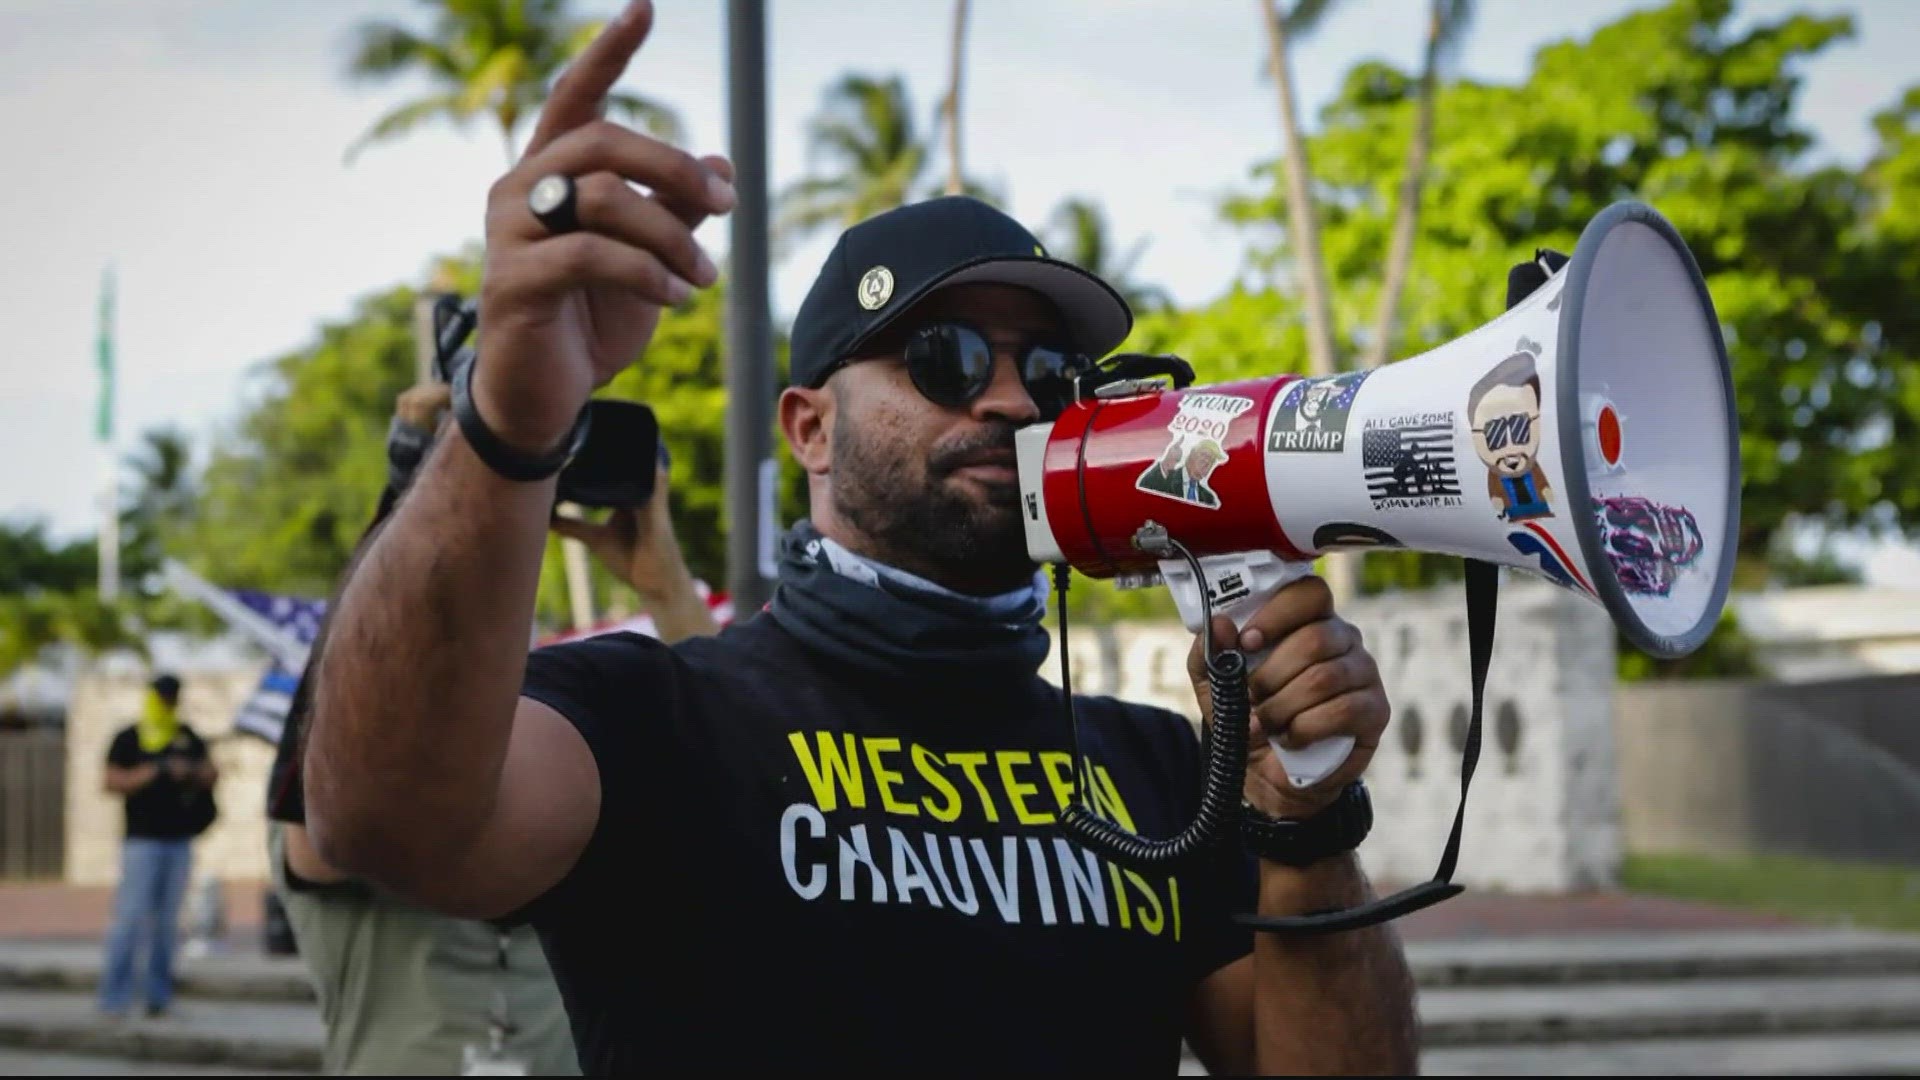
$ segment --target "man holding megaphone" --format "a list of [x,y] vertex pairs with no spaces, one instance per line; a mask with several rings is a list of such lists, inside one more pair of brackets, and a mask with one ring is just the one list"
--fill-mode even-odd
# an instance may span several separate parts
[[[663,309],[718,278],[693,232],[734,205],[730,169],[601,119],[604,98],[649,30],[651,8],[636,2],[606,28],[555,87],[524,157],[490,192],[479,355],[453,387],[458,433],[443,440],[343,591],[322,669],[306,762],[309,831],[326,860],[454,915],[529,921],[540,930],[588,1074],[658,1067],[1174,1071],[1183,1037],[1215,1073],[1415,1072],[1413,982],[1388,918],[1432,899],[1382,909],[1352,853],[1372,823],[1361,775],[1390,714],[1376,665],[1306,566],[1317,536],[1413,542],[1449,528],[1483,542],[1460,550],[1598,554],[1569,523],[1589,493],[1567,482],[1516,484],[1510,505],[1552,498],[1555,517],[1506,519],[1461,496],[1466,379],[1433,388],[1382,371],[1320,387],[1287,377],[1187,391],[1192,369],[1157,357],[1099,362],[1129,335],[1132,313],[1106,282],[1049,256],[1026,228],[978,200],[945,197],[887,212],[843,232],[798,313],[779,423],[810,484],[810,517],[785,537],[778,591],[766,611],[673,647],[626,634],[524,652],[555,478],[581,439],[587,397],[643,352]],[[1045,681],[1047,581],[1037,563],[1104,576],[1163,574],[1198,635],[1190,664],[1207,740],[1173,712],[1073,695]],[[1319,472],[1339,496],[1275,519],[1281,476]],[[1618,386],[1595,406],[1600,445],[1621,461],[1617,402],[1639,402]],[[1647,609],[1644,626],[1688,640],[1679,615]],[[1701,506],[1701,533],[1718,541],[1724,521]]]
[[[477,359],[454,395],[460,435],[442,441],[343,591],[319,685],[306,762],[309,831],[327,861],[463,917],[529,917],[542,931],[589,1073],[663,1062],[1173,1069],[1183,1035],[1220,1071],[1412,1070],[1411,981],[1388,930],[1264,948],[1257,971],[1249,934],[1228,920],[1256,898],[1232,851],[1148,874],[1077,851],[1051,824],[1068,790],[1083,781],[1105,811],[1145,831],[1175,832],[1195,801],[1200,752],[1187,721],[1172,713],[1086,699],[1083,762],[1075,767],[1056,692],[1043,681],[1045,592],[1023,543],[1012,433],[1057,411],[1075,373],[1124,339],[1132,316],[1104,282],[1042,255],[1028,230],[973,200],[936,200],[849,230],[795,327],[795,384],[781,396],[780,421],[813,486],[813,526],[791,537],[773,610],[674,649],[634,638],[592,640],[525,655],[525,639],[557,472],[588,394],[642,352],[663,307],[717,280],[693,230],[734,203],[725,159],[697,158],[600,118],[600,102],[648,30],[644,3],[613,22],[557,86],[521,163],[494,185]],[[1241,644],[1278,647],[1253,679],[1263,724],[1377,742],[1388,715],[1376,668],[1316,580],[1278,594]],[[1261,909],[1290,913],[1355,901],[1367,887],[1350,853],[1302,867],[1264,866]],[[1366,761],[1315,791],[1289,790],[1260,738],[1248,794],[1276,816],[1307,818],[1333,799]],[[1190,451],[1182,472],[1210,494],[1211,449]]]

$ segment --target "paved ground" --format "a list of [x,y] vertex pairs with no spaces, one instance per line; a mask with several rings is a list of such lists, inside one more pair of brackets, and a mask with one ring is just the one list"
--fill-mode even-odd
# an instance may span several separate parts
[[[1611,893],[1540,896],[1509,895],[1469,889],[1466,893],[1397,921],[1407,940],[1613,930],[1679,931],[1683,930],[1762,929],[1800,925],[1791,919],[1663,898]],[[106,886],[0,883],[0,938],[97,939],[107,926],[113,890]],[[235,883],[224,887],[229,934],[233,940],[257,940],[263,917],[263,884]],[[1384,884],[1378,887],[1384,896],[1390,889]]]

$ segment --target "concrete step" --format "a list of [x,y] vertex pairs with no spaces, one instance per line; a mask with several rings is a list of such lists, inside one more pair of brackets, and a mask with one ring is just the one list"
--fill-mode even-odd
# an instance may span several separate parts
[[83,1054],[0,1048],[0,1076],[118,1076],[141,1075],[164,1076],[301,1076],[309,1073],[203,1066],[198,1067],[169,1062],[145,1062],[126,1059]]
[[1437,1049],[1422,1054],[1421,1075],[1541,1076],[1552,1075],[1746,1075],[1853,1076],[1920,1075],[1920,1031],[1814,1036],[1780,1036],[1569,1043],[1546,1046]]
[[[1769,1071],[1789,1071],[1794,1061],[1818,1062],[1811,1045],[1859,1045],[1863,1069],[1920,1039],[1920,975],[1801,978],[1636,982],[1562,986],[1432,988],[1421,993],[1422,1042],[1436,1069],[1512,1071],[1724,1071],[1711,1065],[1722,1054],[1729,1072],[1741,1061]],[[322,1032],[315,1009],[306,1003],[194,999],[178,1001],[174,1014],[158,1020],[103,1018],[86,992],[0,990],[0,1046],[43,1052],[75,1053],[140,1061],[249,1069],[318,1070]],[[1777,1065],[1753,1044],[1795,1035],[1802,1058],[1783,1058]],[[1579,1069],[1558,1057],[1568,1046],[1592,1046]],[[1560,1061],[1551,1069],[1497,1065],[1501,1061],[1528,1062]],[[1676,1057],[1674,1040],[1693,1046],[1694,1057]],[[1840,1054],[1832,1070],[1854,1059]]]
[[1668,1038],[1879,1031],[1920,1032],[1920,974],[1807,978],[1711,979],[1645,983],[1627,982],[1521,987],[1455,987],[1422,991],[1419,1001],[1423,1045],[1430,1048]]
[[[1416,941],[1406,947],[1418,984],[1425,988],[1571,985],[1598,982],[1657,982],[1678,980],[1909,974],[1920,975],[1920,936],[1837,930],[1682,932],[1651,934],[1598,933]],[[180,994],[187,997],[269,1002],[311,1002],[314,994],[304,964],[298,957],[271,957],[255,953],[230,953],[183,959],[180,964]],[[88,992],[98,983],[102,951],[93,943],[0,941],[0,988]]]
[[1570,935],[1521,935],[1491,938],[1459,938],[1408,943],[1408,958],[1421,987],[1573,984],[1594,982],[1897,974],[1920,974],[1920,935],[1848,930],[1793,930],[1632,933],[1611,932]]
[[[254,951],[181,958],[177,963],[177,996],[184,998],[270,1002],[311,1002],[316,999],[305,964],[299,957],[268,956]],[[98,986],[103,959],[102,948],[91,942],[0,942],[0,989],[88,992]]]
[[323,1029],[316,1010],[306,1003],[177,1000],[170,1015],[153,1020],[138,1016],[117,1020],[99,1015],[92,997],[85,993],[15,990],[0,990],[0,1045],[17,1050],[69,1053],[135,1061],[254,1070],[319,1072]]

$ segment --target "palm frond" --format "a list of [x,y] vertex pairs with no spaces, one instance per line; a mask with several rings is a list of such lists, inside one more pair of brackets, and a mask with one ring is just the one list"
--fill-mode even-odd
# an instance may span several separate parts
[[518,46],[508,45],[491,54],[477,71],[467,79],[460,98],[462,109],[469,114],[510,99],[515,88],[522,84],[527,69],[525,53]]
[[408,133],[425,121],[439,117],[449,118],[458,126],[463,126],[473,113],[463,107],[461,94],[447,93],[423,99],[398,107],[380,119],[364,134],[347,148],[343,163],[351,165],[363,149],[374,144],[392,140]]
[[357,80],[371,82],[385,81],[409,69],[423,68],[440,77],[450,79],[459,76],[459,65],[443,44],[420,37],[408,28],[389,22],[372,22],[361,25],[355,32],[355,40],[348,67],[349,76]]
[[609,112],[622,115],[656,137],[671,143],[681,143],[685,136],[683,126],[676,111],[670,107],[639,95],[622,92],[613,92],[608,95]]
[[1335,6],[1338,0],[1296,0],[1282,18],[1289,36],[1306,37],[1319,27],[1331,8]]
[[1433,0],[1435,17],[1437,21],[1436,59],[1449,60],[1456,58],[1474,18],[1475,12],[1473,0]]

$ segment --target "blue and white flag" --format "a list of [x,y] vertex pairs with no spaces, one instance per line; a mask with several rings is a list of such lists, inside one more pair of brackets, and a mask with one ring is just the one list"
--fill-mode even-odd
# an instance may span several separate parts
[[294,692],[326,610],[326,600],[283,596],[251,590],[222,588],[204,580],[180,563],[170,561],[162,568],[170,585],[180,593],[207,605],[232,628],[248,636],[273,658],[273,662],[234,720],[234,729],[278,744]]
[[271,665],[259,684],[243,705],[233,722],[233,730],[253,735],[277,745],[282,735],[295,691],[299,681],[299,673],[290,671],[276,661]]

